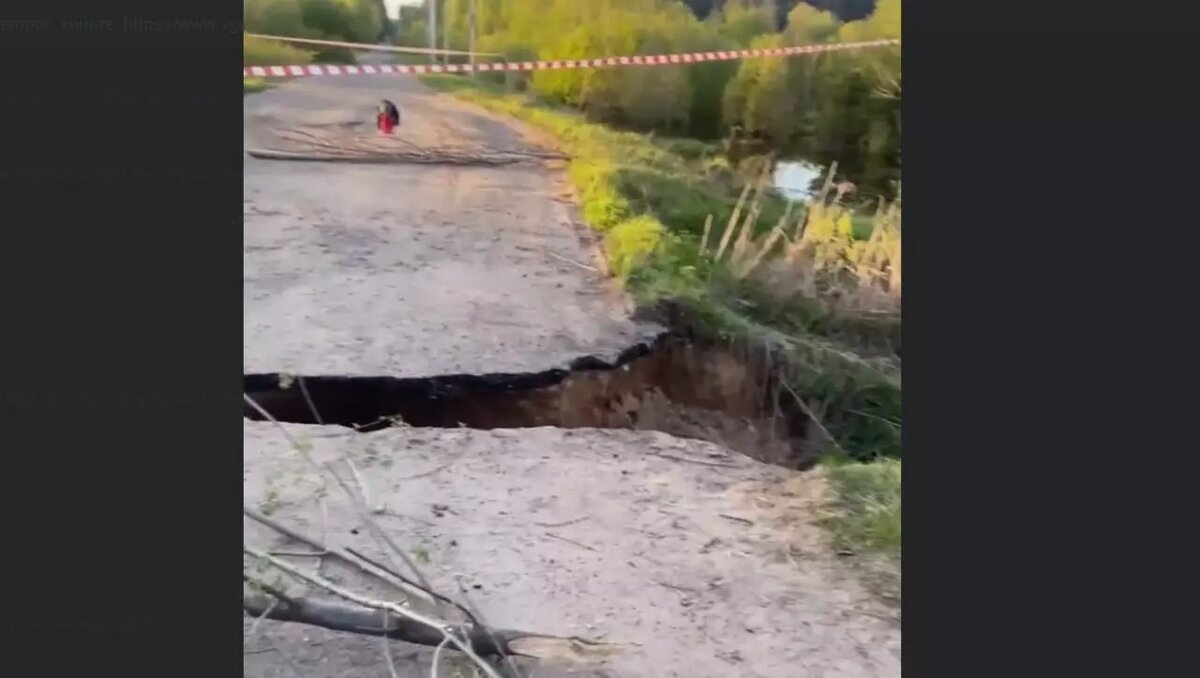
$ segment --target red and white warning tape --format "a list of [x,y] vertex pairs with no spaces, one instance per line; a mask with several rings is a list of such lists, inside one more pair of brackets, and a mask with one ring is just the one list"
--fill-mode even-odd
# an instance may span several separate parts
[[900,40],[876,40],[866,42],[823,44],[775,48],[659,55],[611,57],[579,60],[565,60],[441,65],[431,64],[407,65],[322,65],[252,66],[244,68],[244,77],[272,77],[375,74],[410,74],[484,72],[511,71],[527,71],[588,68],[635,65],[681,64],[763,57],[805,55],[836,51],[864,49],[898,45]]

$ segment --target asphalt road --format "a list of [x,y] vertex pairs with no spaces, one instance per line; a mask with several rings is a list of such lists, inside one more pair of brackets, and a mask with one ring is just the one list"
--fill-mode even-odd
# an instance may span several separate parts
[[[246,156],[244,172],[244,372],[305,375],[428,376],[443,374],[537,371],[561,366],[585,354],[611,357],[658,329],[630,321],[628,304],[601,269],[595,235],[578,220],[560,171],[541,161],[498,167],[320,163],[260,160]],[[411,76],[362,76],[296,79],[245,99],[245,146],[296,149],[277,134],[282,129],[360,144],[379,139],[373,127],[374,106],[387,97],[403,110],[399,137],[418,147],[487,150],[530,149],[529,137],[510,123],[427,89]]]

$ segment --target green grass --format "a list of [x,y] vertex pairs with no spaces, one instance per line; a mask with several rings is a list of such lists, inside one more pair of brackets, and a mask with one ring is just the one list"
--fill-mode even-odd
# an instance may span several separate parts
[[832,535],[835,547],[844,552],[858,556],[869,577],[869,581],[878,591],[899,601],[901,580],[900,567],[902,542],[901,525],[901,462],[897,460],[881,460],[869,463],[834,463],[826,465],[826,472],[835,494],[830,514],[824,522]]
[[265,80],[260,78],[243,78],[243,87],[244,95],[246,94],[260,92],[266,90],[268,86]]
[[859,462],[826,464],[827,472],[838,497],[834,507],[834,516],[830,518],[830,526],[839,546],[857,553],[877,553],[898,555],[901,547],[901,461],[886,459],[868,463]]

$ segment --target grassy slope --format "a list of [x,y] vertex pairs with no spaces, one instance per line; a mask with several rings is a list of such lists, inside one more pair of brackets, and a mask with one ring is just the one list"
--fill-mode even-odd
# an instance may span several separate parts
[[[578,193],[585,221],[603,234],[610,265],[641,303],[671,298],[684,302],[713,332],[734,340],[766,341],[789,356],[789,382],[818,411],[842,451],[858,457],[899,456],[900,375],[885,363],[858,354],[834,338],[829,321],[810,309],[774,307],[744,283],[733,281],[723,270],[695,253],[706,217],[712,213],[717,233],[733,209],[741,186],[724,164],[717,146],[692,140],[658,139],[590,123],[577,113],[542,105],[525,96],[505,93],[500,87],[455,76],[427,76],[422,79],[433,88],[514,117],[553,134],[572,158],[567,173]],[[860,553],[882,554],[889,562],[898,559],[900,542],[900,462],[888,461],[873,463],[846,462],[831,465],[829,478],[839,497],[830,517],[830,528],[841,547]],[[760,223],[773,224],[785,206],[780,199],[765,205]]]
[[897,460],[886,459],[870,463],[831,464],[826,472],[837,497],[825,522],[832,535],[836,548],[865,557],[860,560],[869,578],[878,591],[896,600],[900,600],[900,558],[902,542],[901,497],[901,463]]

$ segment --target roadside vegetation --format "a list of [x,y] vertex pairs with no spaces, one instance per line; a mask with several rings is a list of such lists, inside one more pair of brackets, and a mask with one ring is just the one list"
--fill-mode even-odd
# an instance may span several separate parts
[[244,37],[243,42],[243,66],[302,65],[312,63],[315,56],[314,52],[289,45],[278,41]]
[[833,538],[835,548],[848,555],[860,556],[859,562],[869,584],[880,594],[896,601],[901,600],[901,463],[897,460],[880,460],[873,463],[832,463],[826,465],[826,474],[836,495],[825,522]]
[[[670,67],[557,70],[481,76],[536,96],[541,101],[581,111],[591,121],[636,131],[707,140],[725,140],[731,160],[773,151],[781,158],[800,156],[823,166],[838,162],[842,176],[858,184],[856,198],[895,197],[900,175],[900,54],[895,48],[824,54],[814,58],[752,59]],[[774,0],[531,0],[524,2],[477,0],[477,50],[501,54],[509,61],[578,59],[606,56],[716,51],[900,38],[900,0]],[[441,0],[441,15],[447,23],[448,46],[461,51],[469,48],[469,0]],[[403,8],[396,42],[408,46],[428,46],[423,7]]]
[[267,88],[267,84],[264,79],[256,78],[243,78],[243,89],[244,95],[263,91]]
[[[390,28],[382,0],[246,0],[244,4],[244,25],[247,33],[358,43],[377,43]],[[302,50],[278,42],[246,37],[244,45],[245,65],[283,65],[317,63],[352,64],[356,62],[352,51],[342,47],[322,47],[312,50]]]

